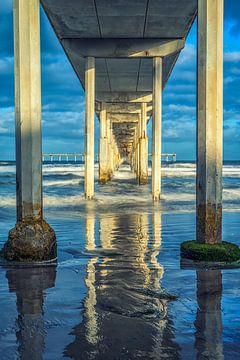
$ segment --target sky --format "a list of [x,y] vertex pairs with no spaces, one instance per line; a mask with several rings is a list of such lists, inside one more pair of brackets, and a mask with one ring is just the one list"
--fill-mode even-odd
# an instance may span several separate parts
[[[80,153],[84,152],[84,92],[53,31],[42,9],[41,10],[41,54],[42,76],[42,119],[43,141],[43,152],[60,153]],[[176,153],[179,160],[195,160],[196,156],[196,22],[192,28],[187,39],[185,48],[182,52],[166,86],[163,95],[163,125],[162,152]],[[224,31],[224,160],[240,160],[240,0],[225,0]],[[13,160],[15,156],[14,111],[13,33],[12,0],[0,0],[0,160]],[[96,118],[95,144],[97,149],[99,130],[99,125]],[[148,133],[151,143],[151,121],[148,126]]]

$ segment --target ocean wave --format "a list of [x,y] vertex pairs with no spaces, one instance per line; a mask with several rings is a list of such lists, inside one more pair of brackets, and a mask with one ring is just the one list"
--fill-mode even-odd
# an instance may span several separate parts
[[44,187],[61,186],[72,186],[79,185],[81,181],[79,180],[81,179],[69,179],[67,180],[45,180],[43,181],[43,185]]

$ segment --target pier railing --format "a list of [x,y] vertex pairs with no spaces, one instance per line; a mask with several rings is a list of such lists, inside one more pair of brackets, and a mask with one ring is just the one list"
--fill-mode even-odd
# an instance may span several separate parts
[[[57,161],[62,162],[60,161],[70,162],[68,161],[80,162],[84,163],[85,159],[85,154],[81,153],[43,153],[42,156],[42,161],[51,161],[49,162]],[[168,162],[176,162],[176,154],[167,153],[165,154],[161,154],[162,160]],[[98,162],[98,154],[96,154],[95,157],[95,161]],[[148,154],[149,159],[153,158],[152,157],[152,154]]]

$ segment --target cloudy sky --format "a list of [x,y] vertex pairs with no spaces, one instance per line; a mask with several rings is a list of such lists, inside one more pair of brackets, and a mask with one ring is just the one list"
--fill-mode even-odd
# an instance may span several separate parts
[[[82,89],[43,11],[41,11],[42,87],[43,152],[83,152],[84,144],[84,94]],[[184,49],[175,67],[164,91],[163,100],[163,152],[176,153],[179,160],[194,160],[196,152],[196,105],[196,24],[194,24]],[[224,159],[229,160],[240,160],[240,0],[225,0],[224,52]],[[0,0],[0,159],[14,159],[14,106],[13,47],[12,0]],[[99,127],[96,121],[96,140],[99,132]],[[149,126],[149,137],[151,137],[151,126]]]

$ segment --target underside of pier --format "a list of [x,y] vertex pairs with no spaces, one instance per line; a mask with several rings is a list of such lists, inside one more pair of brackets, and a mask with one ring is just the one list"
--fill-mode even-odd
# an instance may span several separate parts
[[222,242],[222,115],[223,103],[222,99],[223,87],[223,0],[80,0],[14,0],[15,95],[16,113],[17,213],[17,226],[10,232],[9,239],[5,246],[5,257],[12,259],[24,259],[24,255],[35,253],[34,259],[44,260],[56,257],[55,236],[53,230],[43,221],[42,206],[42,158],[41,135],[40,36],[40,23],[39,8],[40,2],[85,92],[85,198],[90,201],[94,196],[94,119],[96,115],[100,122],[99,155],[99,181],[103,184],[110,180],[116,170],[122,162],[128,162],[135,173],[139,185],[148,184],[148,147],[147,124],[152,120],[151,153],[152,167],[151,176],[153,201],[160,201],[161,195],[162,92],[181,51],[184,47],[186,38],[196,16],[198,14],[197,148],[197,184],[196,188],[197,238],[198,243],[216,244]]

